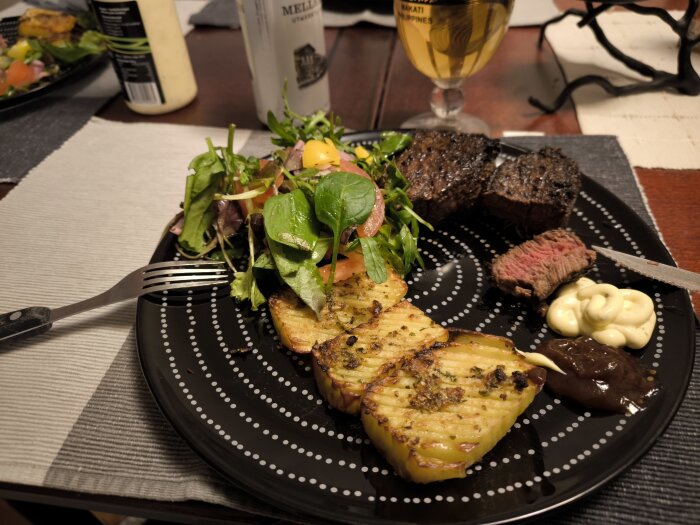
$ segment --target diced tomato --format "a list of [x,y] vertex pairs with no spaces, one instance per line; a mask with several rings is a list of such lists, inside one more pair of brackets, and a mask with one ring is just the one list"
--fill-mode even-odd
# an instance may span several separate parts
[[284,181],[284,176],[279,166],[266,159],[261,159],[260,164],[261,167],[260,172],[260,177],[275,177],[273,184],[268,188],[266,192],[259,196],[253,198],[252,200],[256,207],[262,207],[265,201],[277,193],[277,190]]
[[353,173],[370,180],[372,180],[370,176],[361,168],[352,162],[347,160],[341,159],[339,163],[339,171],[343,171]]
[[[337,260],[334,277],[334,283],[345,280],[358,273],[365,272],[366,270],[362,253],[355,251],[347,254],[347,258]],[[330,276],[331,263],[318,268],[324,283],[327,282]]]
[[338,170],[356,174],[371,181],[375,184],[375,203],[370,215],[364,223],[357,228],[358,237],[373,237],[379,230],[384,221],[385,215],[385,204],[383,199],[383,195],[380,189],[367,173],[354,163],[341,159]]
[[8,84],[17,88],[19,88],[32,83],[35,79],[35,74],[32,67],[20,61],[13,61],[6,71],[6,79]]
[[[266,200],[277,193],[277,188],[279,188],[284,181],[284,175],[278,165],[266,159],[260,159],[260,170],[259,175],[262,177],[275,177],[273,184],[262,194],[252,198],[238,201],[244,216],[248,216],[255,208],[262,208]],[[248,191],[256,187],[255,180],[246,186],[241,185],[239,181],[236,181],[235,188],[237,193]]]

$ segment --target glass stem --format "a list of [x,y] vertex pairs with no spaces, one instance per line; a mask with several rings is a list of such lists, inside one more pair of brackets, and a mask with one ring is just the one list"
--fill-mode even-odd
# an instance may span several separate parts
[[450,119],[455,117],[462,111],[464,104],[464,95],[461,87],[462,79],[452,81],[434,80],[435,86],[431,93],[430,104],[432,110],[435,115],[442,119]]

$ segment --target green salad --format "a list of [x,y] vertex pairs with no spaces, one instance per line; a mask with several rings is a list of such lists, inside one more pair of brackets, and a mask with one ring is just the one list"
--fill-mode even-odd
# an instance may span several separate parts
[[235,126],[230,126],[226,146],[216,146],[207,138],[207,151],[195,157],[189,165],[181,220],[174,230],[178,235],[177,248],[187,259],[204,257],[226,261],[232,270],[231,294],[237,301],[250,301],[253,311],[265,302],[265,284],[282,282],[290,287],[302,301],[319,314],[333,283],[364,270],[374,282],[380,283],[386,280],[389,265],[403,276],[416,264],[423,265],[417,246],[420,226],[432,227],[415,213],[406,192],[408,184],[393,159],[412,142],[411,135],[385,131],[371,147],[354,146],[343,140],[344,130],[338,117],[320,111],[308,116],[297,115],[285,104],[284,118],[279,120],[269,113],[268,125],[273,134],[272,143],[278,147],[267,159],[248,157],[234,153]]

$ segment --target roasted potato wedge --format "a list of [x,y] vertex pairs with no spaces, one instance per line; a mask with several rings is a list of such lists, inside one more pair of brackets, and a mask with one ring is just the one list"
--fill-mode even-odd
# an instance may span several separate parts
[[314,344],[325,342],[354,327],[369,320],[381,311],[394,305],[403,298],[407,290],[407,285],[395,271],[388,269],[388,279],[383,283],[378,284],[371,280],[365,272],[359,273],[346,280],[335,283],[326,305],[322,311],[320,318],[307,306],[289,289],[273,295],[268,302],[274,325],[280,338],[281,344],[295,352],[302,353],[309,353]]
[[411,481],[422,483],[465,477],[467,468],[480,459],[503,437],[541,389],[546,377],[545,369],[530,365],[514,351],[512,342],[508,339],[473,332],[458,334],[453,341],[441,347],[425,349],[408,358],[367,386],[362,402],[361,419],[368,436],[401,476]]
[[339,410],[352,414],[358,413],[366,385],[375,379],[379,374],[392,366],[402,358],[437,342],[447,342],[448,332],[407,301],[402,301],[374,318],[350,331],[313,347],[313,364],[314,374],[319,391],[330,404]]

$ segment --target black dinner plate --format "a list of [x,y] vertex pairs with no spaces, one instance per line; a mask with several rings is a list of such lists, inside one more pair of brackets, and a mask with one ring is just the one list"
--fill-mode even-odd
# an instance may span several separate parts
[[[42,98],[63,86],[79,80],[107,60],[107,53],[99,55],[88,56],[70,65],[62,65],[58,74],[41,80],[28,90],[6,98],[0,98],[0,114],[6,112],[13,111],[20,106],[24,106]],[[0,18],[0,33],[10,45],[16,41],[19,17]]]
[[[544,390],[494,449],[468,471],[467,478],[424,485],[411,484],[398,476],[368,441],[358,420],[330,409],[316,391],[309,357],[281,350],[266,307],[256,313],[230,299],[225,286],[214,290],[145,296],[138,301],[137,340],[142,369],[155,398],[172,425],[207,462],[236,485],[277,507],[320,520],[362,524],[404,523],[445,524],[501,523],[529,519],[571,503],[605,484],[644,454],[672,419],[686,391],[695,355],[693,313],[687,293],[621,269],[601,256],[588,277],[623,287],[632,287],[651,295],[659,318],[649,345],[633,353],[647,368],[656,369],[661,388],[646,410],[635,415],[600,413],[565,401]],[[488,280],[488,263],[520,240],[479,214],[463,220],[446,221],[435,232],[422,234],[419,245],[427,267],[407,276],[409,299],[443,326],[464,328],[511,337],[521,350],[532,350],[538,342],[556,337],[529,307],[500,293]],[[672,264],[670,256],[654,232],[618,198],[586,176],[569,226],[588,245],[597,244]],[[176,258],[175,236],[167,233],[155,251],[153,261]],[[347,136],[353,143],[368,144],[378,139],[377,131]]]

